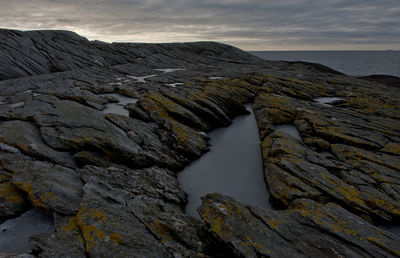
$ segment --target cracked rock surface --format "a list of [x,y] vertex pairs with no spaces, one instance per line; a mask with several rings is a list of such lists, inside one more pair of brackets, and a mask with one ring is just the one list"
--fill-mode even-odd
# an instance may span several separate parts
[[[0,30],[1,47],[0,52],[0,223],[17,217],[30,210],[39,208],[54,219],[54,231],[34,234],[30,238],[32,251],[3,255],[7,257],[305,257],[400,257],[400,237],[376,226],[382,224],[388,226],[400,223],[400,92],[385,80],[352,78],[320,65],[301,62],[276,62],[262,60],[236,48],[218,43],[206,42],[175,44],[141,44],[92,42],[72,32],[62,31],[37,31],[27,32]],[[230,125],[234,117],[247,113],[244,103],[251,103],[257,119],[261,141],[265,181],[275,210],[266,210],[241,203],[217,193],[205,196],[199,211],[202,221],[184,214],[187,198],[177,179],[177,173],[208,150],[208,131]],[[114,103],[125,112],[102,112]],[[325,103],[318,102],[318,98],[328,98]]]

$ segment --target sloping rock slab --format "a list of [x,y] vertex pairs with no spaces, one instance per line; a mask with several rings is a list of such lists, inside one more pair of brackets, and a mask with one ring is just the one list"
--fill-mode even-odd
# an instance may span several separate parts
[[269,257],[394,257],[400,255],[400,237],[379,229],[337,205],[331,202],[325,205],[306,199],[299,199],[294,201],[287,211],[269,211],[254,207],[247,206],[220,194],[210,194],[203,198],[203,202],[199,210],[201,216],[213,233],[233,249],[238,257],[258,257],[262,256]]

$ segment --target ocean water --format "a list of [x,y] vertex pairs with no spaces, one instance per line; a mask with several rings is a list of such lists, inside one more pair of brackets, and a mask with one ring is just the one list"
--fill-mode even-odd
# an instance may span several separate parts
[[363,76],[375,74],[380,74],[396,76],[400,77],[400,51],[250,51],[251,54],[255,55],[267,60],[286,61],[303,61],[323,64],[340,72],[354,76]]

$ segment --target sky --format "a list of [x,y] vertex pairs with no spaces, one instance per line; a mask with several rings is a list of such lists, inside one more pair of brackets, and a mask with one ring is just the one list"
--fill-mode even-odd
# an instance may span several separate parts
[[177,42],[200,41],[218,41],[248,50],[400,50],[400,0],[46,0],[0,0],[0,28],[5,28],[22,30],[55,29],[71,30],[91,40],[99,40],[107,42]]

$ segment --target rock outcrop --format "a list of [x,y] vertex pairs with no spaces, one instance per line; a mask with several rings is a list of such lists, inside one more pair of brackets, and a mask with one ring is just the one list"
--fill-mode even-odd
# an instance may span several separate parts
[[399,236],[380,230],[334,203],[321,204],[308,199],[297,199],[291,203],[290,207],[284,211],[269,211],[254,207],[244,205],[230,198],[217,194],[212,194],[203,198],[203,203],[199,210],[210,231],[223,240],[225,244],[231,246],[236,256],[241,257],[375,257],[387,257],[400,255]]
[[[32,250],[26,257],[242,257],[270,256],[275,257],[383,257],[400,256],[400,237],[376,226],[380,224],[394,225],[400,222],[400,119],[399,92],[392,87],[347,76],[320,65],[300,62],[274,62],[261,60],[231,46],[209,42],[177,44],[110,44],[89,41],[71,32],[59,31],[40,31],[26,32],[0,30],[2,46],[0,50],[0,221],[5,221],[37,207],[54,217],[54,231],[31,235]],[[242,104],[252,102],[262,142],[265,181],[275,210],[265,210],[243,204],[219,194],[205,196],[199,211],[202,221],[184,214],[187,197],[177,181],[177,173],[208,150],[208,131],[230,125],[234,117],[248,113]],[[130,101],[121,102],[123,96]]]

